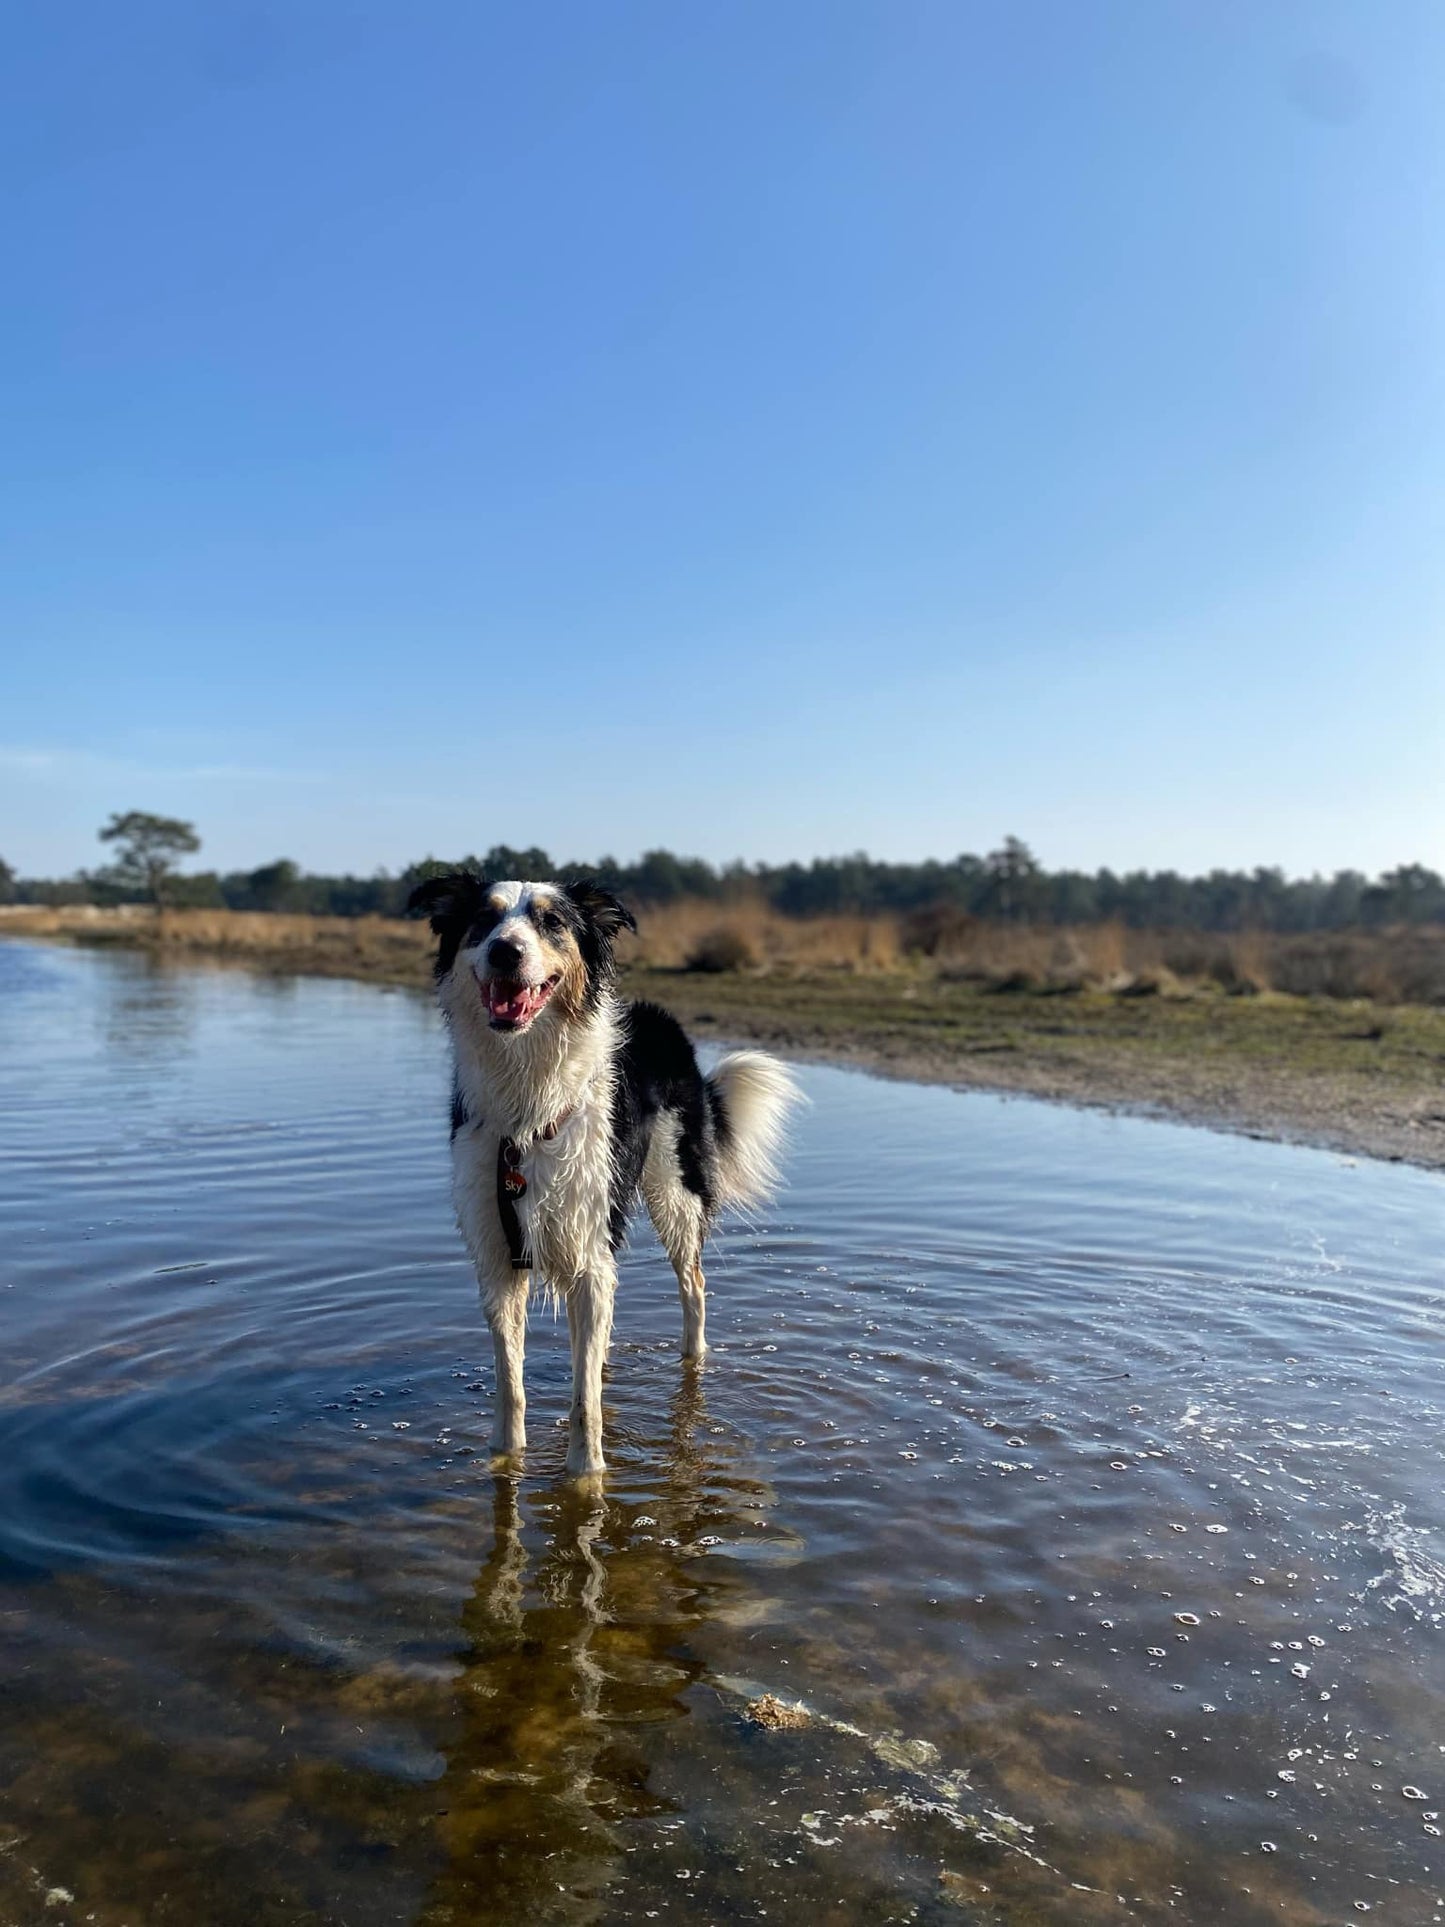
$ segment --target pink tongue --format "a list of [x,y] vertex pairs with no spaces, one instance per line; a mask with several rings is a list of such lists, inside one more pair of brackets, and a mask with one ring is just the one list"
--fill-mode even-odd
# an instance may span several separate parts
[[530,1013],[533,1006],[534,995],[525,985],[511,992],[497,982],[489,984],[489,1009],[492,1016],[508,1022],[520,1022]]

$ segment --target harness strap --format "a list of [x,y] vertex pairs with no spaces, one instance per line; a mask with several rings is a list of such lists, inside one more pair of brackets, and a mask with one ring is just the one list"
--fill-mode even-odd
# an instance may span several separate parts
[[[496,1189],[499,1215],[513,1270],[530,1270],[533,1266],[533,1260],[527,1249],[517,1209],[517,1201],[527,1193],[527,1182],[521,1168],[523,1148],[514,1138],[504,1136],[499,1140]],[[527,1141],[532,1144],[540,1140],[552,1141],[573,1114],[575,1107],[570,1107]]]

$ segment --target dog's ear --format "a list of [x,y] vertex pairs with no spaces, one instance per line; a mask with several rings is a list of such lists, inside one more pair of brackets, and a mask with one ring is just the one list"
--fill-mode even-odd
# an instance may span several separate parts
[[566,884],[566,894],[588,922],[604,937],[610,941],[624,928],[637,933],[636,919],[620,899],[591,880],[583,879]]
[[409,916],[427,915],[434,934],[441,936],[449,930],[464,929],[477,914],[488,886],[482,878],[470,871],[458,870],[431,877],[418,884],[408,896],[406,911]]

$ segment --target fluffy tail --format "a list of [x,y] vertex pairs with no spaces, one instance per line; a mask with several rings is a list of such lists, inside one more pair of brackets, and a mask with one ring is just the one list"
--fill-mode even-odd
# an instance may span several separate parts
[[776,1187],[779,1178],[777,1159],[789,1110],[804,1100],[795,1080],[780,1062],[761,1051],[745,1050],[724,1056],[707,1079],[717,1129],[720,1203],[747,1206],[764,1201]]

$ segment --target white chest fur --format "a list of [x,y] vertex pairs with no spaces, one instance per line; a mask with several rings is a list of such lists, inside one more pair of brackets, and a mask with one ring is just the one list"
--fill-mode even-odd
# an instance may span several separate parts
[[[571,1113],[552,1139],[536,1136],[519,1140],[525,1192],[514,1202],[522,1243],[545,1282],[558,1290],[609,1260],[608,1233],[612,1169],[610,1076],[600,1074],[590,1082]],[[484,1281],[491,1276],[503,1281],[512,1268],[512,1255],[498,1200],[498,1170],[503,1131],[483,1116],[480,1122],[462,1126],[453,1142],[453,1192],[459,1225]]]

